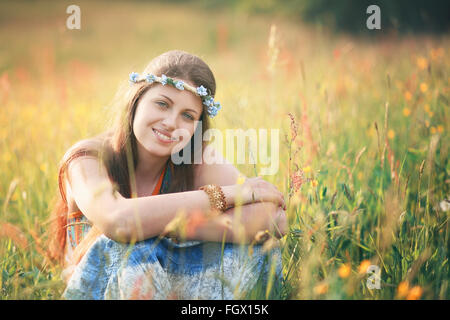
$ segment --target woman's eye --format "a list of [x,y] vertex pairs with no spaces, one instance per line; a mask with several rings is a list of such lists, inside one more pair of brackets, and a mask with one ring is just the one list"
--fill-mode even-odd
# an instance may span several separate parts
[[187,119],[192,120],[194,120],[194,117],[189,114],[190,113],[185,113],[184,115]]
[[167,107],[167,104],[164,102],[158,101],[160,102],[156,102],[159,106],[166,107]]

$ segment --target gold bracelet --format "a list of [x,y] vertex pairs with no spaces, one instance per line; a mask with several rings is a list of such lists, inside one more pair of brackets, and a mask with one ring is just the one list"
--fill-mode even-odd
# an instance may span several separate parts
[[227,209],[225,196],[223,192],[221,187],[213,184],[209,184],[211,185],[206,185],[199,188],[199,190],[202,190],[206,192],[209,198],[211,207],[214,210],[216,210],[222,213]]

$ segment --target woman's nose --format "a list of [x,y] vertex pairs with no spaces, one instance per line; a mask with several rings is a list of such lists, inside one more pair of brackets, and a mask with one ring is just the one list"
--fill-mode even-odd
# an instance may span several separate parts
[[172,131],[172,130],[176,129],[176,124],[177,114],[173,112],[174,113],[172,113],[163,119],[162,124],[165,126],[168,131]]

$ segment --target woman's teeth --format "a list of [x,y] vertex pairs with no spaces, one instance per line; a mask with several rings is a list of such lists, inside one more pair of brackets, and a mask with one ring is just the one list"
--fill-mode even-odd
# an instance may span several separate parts
[[176,141],[179,139],[175,138],[171,138],[163,134],[156,130],[154,130],[155,133],[164,140],[169,141]]

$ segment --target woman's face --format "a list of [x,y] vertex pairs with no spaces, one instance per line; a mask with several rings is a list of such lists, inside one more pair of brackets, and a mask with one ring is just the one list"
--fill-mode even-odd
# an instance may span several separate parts
[[[201,98],[186,90],[180,90],[168,84],[164,85],[156,82],[151,88],[147,90],[138,103],[133,124],[133,130],[138,143],[149,152],[158,156],[164,157],[178,152],[187,145],[195,130],[199,122],[203,108]],[[195,85],[183,80],[185,82],[195,87]]]

